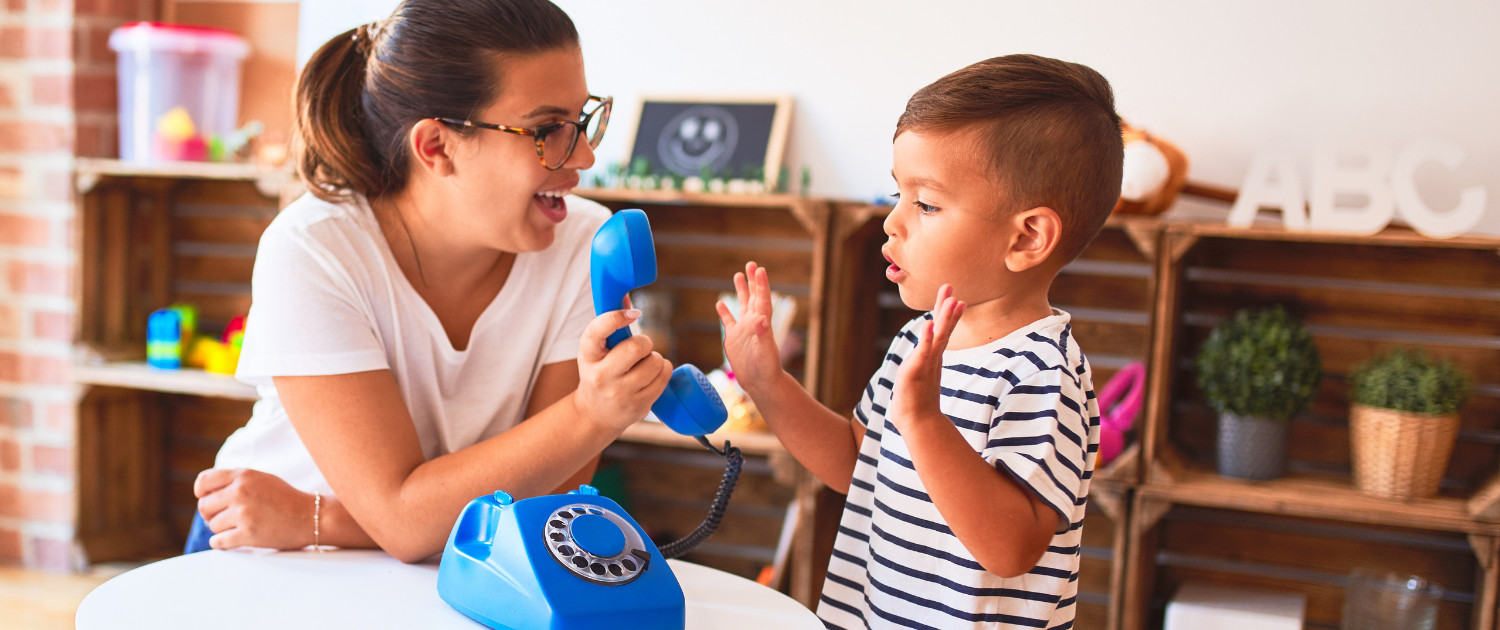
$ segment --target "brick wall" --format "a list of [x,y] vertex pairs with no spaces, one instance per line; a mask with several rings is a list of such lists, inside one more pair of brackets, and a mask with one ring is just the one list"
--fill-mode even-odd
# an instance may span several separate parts
[[0,0],[0,177],[0,563],[20,563],[37,568],[67,570],[77,561],[73,549],[75,388],[70,384],[71,342],[77,304],[71,287],[78,259],[74,243],[70,173],[75,155],[112,158],[116,153],[114,60],[105,43],[110,29],[127,21],[151,17],[154,0]]

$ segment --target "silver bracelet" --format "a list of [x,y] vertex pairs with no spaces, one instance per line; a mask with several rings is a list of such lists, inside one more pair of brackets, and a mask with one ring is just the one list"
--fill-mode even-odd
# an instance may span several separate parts
[[315,509],[313,521],[314,529],[314,541],[313,546],[315,551],[321,553],[324,551],[321,546],[320,541],[320,518],[321,494],[315,492]]

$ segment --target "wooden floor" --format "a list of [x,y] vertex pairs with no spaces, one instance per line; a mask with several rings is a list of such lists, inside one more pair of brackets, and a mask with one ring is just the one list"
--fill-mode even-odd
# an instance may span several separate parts
[[0,566],[0,630],[70,630],[74,628],[75,611],[86,595],[103,582],[136,566],[135,564],[97,564],[85,574],[60,574],[26,570],[16,567]]

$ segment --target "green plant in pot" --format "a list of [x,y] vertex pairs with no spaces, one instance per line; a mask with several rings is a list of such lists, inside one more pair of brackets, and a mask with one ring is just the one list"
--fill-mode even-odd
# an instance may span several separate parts
[[1420,350],[1396,350],[1371,358],[1351,373],[1350,408],[1351,447],[1356,487],[1366,494],[1383,498],[1406,499],[1431,497],[1437,493],[1453,449],[1460,423],[1458,413],[1467,400],[1471,386],[1466,375],[1450,361],[1433,359]]
[[1197,359],[1198,383],[1212,406],[1219,412],[1218,468],[1220,475],[1259,480],[1275,479],[1285,473],[1286,447],[1289,419],[1306,411],[1318,390],[1322,373],[1320,356],[1309,331],[1280,306],[1259,310],[1242,310],[1215,328],[1200,350]]

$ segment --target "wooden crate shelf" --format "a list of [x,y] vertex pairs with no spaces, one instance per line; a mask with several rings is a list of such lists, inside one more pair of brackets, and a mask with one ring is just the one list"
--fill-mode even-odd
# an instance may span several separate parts
[[[1182,579],[1199,579],[1308,592],[1310,623],[1337,623],[1341,583],[1329,578],[1366,564],[1433,576],[1447,589],[1462,589],[1472,579],[1473,593],[1444,602],[1438,627],[1494,629],[1500,578],[1500,485],[1495,474],[1500,461],[1500,295],[1500,238],[1473,236],[1436,240],[1403,228],[1389,228],[1374,236],[1291,232],[1270,225],[1234,229],[1222,223],[1176,222],[1164,224],[1154,274],[1157,280],[1145,429],[1142,441],[1143,479],[1132,500],[1123,624],[1128,629],[1148,627],[1160,613],[1160,603]],[[1193,357],[1213,326],[1239,309],[1279,304],[1306,323],[1323,358],[1325,380],[1309,414],[1291,420],[1290,473],[1281,479],[1259,482],[1221,477],[1213,467],[1215,414],[1196,387]],[[1389,348],[1415,346],[1459,363],[1476,381],[1475,395],[1462,415],[1463,427],[1439,497],[1410,501],[1381,500],[1361,495],[1351,482],[1347,392],[1349,371],[1357,364]],[[1400,532],[1355,542],[1332,535],[1330,544],[1354,550],[1310,574],[1299,557],[1278,556],[1266,546],[1277,538],[1239,533],[1237,540],[1258,540],[1252,548],[1226,539],[1221,550],[1197,549],[1181,536],[1186,529],[1162,520],[1180,506],[1220,510],[1225,514],[1258,514],[1292,523],[1347,523],[1341,531],[1358,539],[1360,531]],[[1432,568],[1454,563],[1452,552],[1399,544],[1401,540],[1444,535],[1468,544],[1470,568],[1456,573]],[[1230,557],[1214,559],[1204,556],[1222,552]]]
[[83,364],[73,366],[74,381],[78,383],[93,386],[101,386],[251,401],[260,399],[254,387],[237,381],[231,376],[212,373],[197,369],[163,370],[139,362],[118,362],[99,365]]
[[[1444,496],[1408,501],[1377,499],[1362,494],[1347,482],[1313,477],[1292,475],[1271,481],[1251,481],[1224,477],[1202,465],[1165,464],[1160,461],[1150,474],[1151,481],[1137,489],[1147,500],[1256,512],[1485,535],[1500,536],[1500,522],[1476,520],[1469,515],[1469,500]],[[1178,456],[1163,453],[1163,460],[1176,460]]]

